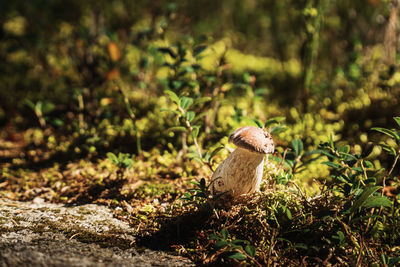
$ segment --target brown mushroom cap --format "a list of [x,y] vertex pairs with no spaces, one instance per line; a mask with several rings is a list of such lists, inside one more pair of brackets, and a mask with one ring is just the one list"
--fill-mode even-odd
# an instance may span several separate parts
[[231,135],[228,142],[231,142],[237,146],[246,149],[250,151],[264,154],[273,153],[274,151],[274,143],[272,138],[269,132],[260,128],[252,126],[245,126],[247,127],[242,127],[235,130]]

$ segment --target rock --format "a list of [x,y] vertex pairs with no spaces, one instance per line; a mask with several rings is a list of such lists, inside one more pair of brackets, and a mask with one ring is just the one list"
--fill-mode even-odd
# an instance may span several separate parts
[[140,251],[134,247],[134,233],[128,224],[113,217],[112,212],[106,207],[92,204],[68,207],[60,204],[52,204],[39,201],[34,202],[17,202],[4,199],[0,199],[0,266],[195,266],[192,262],[184,258],[159,251],[145,250]]

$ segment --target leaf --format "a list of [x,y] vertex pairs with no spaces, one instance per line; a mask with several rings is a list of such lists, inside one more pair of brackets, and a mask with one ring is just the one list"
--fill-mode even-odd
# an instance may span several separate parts
[[215,247],[216,249],[220,249],[224,248],[228,245],[228,241],[224,240],[220,240],[216,242]]
[[211,101],[213,99],[210,97],[199,97],[201,98],[196,98],[194,102],[195,106],[196,105],[207,102]]
[[115,164],[117,164],[119,161],[117,157],[114,153],[110,152],[109,152],[106,154],[108,159],[110,160]]
[[180,98],[180,102],[179,103],[181,104],[179,104],[185,111],[193,102],[193,98],[188,97],[184,96]]
[[241,260],[245,260],[247,257],[246,255],[241,252],[236,252],[232,254],[227,257],[227,258],[231,259],[235,259],[241,261]]
[[332,154],[327,151],[322,150],[320,151],[321,153],[322,154],[328,157],[328,158],[335,159],[341,159],[335,155]]
[[289,220],[292,220],[292,216],[291,212],[287,206],[285,205],[286,206],[282,206],[283,211]]
[[126,168],[131,168],[133,163],[133,160],[129,158],[123,160],[123,164],[125,167]]
[[174,80],[173,82],[172,80],[172,87],[173,89],[177,89],[181,87],[183,83],[183,82],[178,80]]
[[224,229],[221,230],[221,235],[223,239],[227,239],[229,234],[228,230]]
[[329,143],[331,148],[334,149],[335,147],[334,148],[333,136],[331,132],[330,137],[330,142]]
[[351,213],[353,213],[361,207],[364,203],[370,196],[371,195],[379,189],[382,187],[380,186],[371,186],[373,187],[369,187],[365,188],[360,196],[354,203],[350,210]]
[[367,160],[363,162],[365,167],[365,168],[369,169],[373,169],[374,167],[373,163],[371,161],[367,161]]
[[211,152],[210,157],[211,158],[213,158],[217,153],[223,149],[224,149],[224,146],[219,146],[221,147],[218,147]]
[[256,119],[252,119],[252,120],[259,128],[263,128],[263,124],[260,120]]
[[192,127],[193,131],[192,129],[192,134],[193,138],[197,138],[199,133],[199,130],[200,126],[194,126]]
[[36,107],[35,109],[35,105],[31,100],[27,99],[25,100],[25,104],[33,110],[35,111]]
[[302,140],[298,139],[294,139],[293,141],[292,139],[291,146],[294,150],[296,156],[299,156],[303,150],[303,144]]
[[397,141],[399,141],[400,140],[400,136],[394,131],[389,129],[378,127],[373,127],[375,128],[371,128],[371,130],[374,130],[382,133],[396,140]]
[[269,91],[267,88],[259,88],[254,91],[255,96],[258,96],[259,97],[264,95],[270,92]]
[[187,121],[191,122],[194,118],[195,116],[195,112],[191,111],[187,112],[186,112],[185,116],[187,120]]
[[158,48],[158,51],[165,54],[169,54],[172,58],[176,58],[177,56],[172,50],[171,48],[167,47],[160,47],[162,48]]
[[302,243],[297,243],[294,245],[296,248],[305,249],[305,250],[309,248],[308,247],[306,244]]
[[349,145],[345,145],[340,147],[339,146],[338,151],[339,153],[343,153],[348,154],[350,150],[350,146]]
[[379,144],[381,147],[391,155],[395,156],[396,154],[397,153],[395,148],[389,145],[385,144]]
[[341,167],[341,165],[337,163],[333,162],[322,162],[322,164],[324,164],[335,169],[340,169]]
[[394,117],[394,119],[400,128],[400,117]]
[[270,126],[274,124],[278,124],[284,121],[286,118],[282,116],[278,117],[274,117],[268,120],[267,121],[264,126],[266,127],[264,128],[269,128]]
[[205,45],[200,45],[196,47],[195,47],[193,51],[193,56],[195,57],[202,53],[203,51],[207,49],[207,46]]
[[43,114],[49,113],[55,109],[55,104],[54,104],[50,102],[47,101],[43,102],[42,108],[41,110]]
[[178,105],[179,105],[180,100],[178,96],[173,91],[169,90],[165,90],[164,92],[168,94],[171,100],[174,102]]
[[185,132],[186,130],[186,128],[182,126],[174,126],[176,127],[172,127],[166,130],[168,131],[172,131],[176,132],[178,131]]
[[285,126],[279,125],[278,126],[272,127],[270,131],[270,132],[272,135],[276,135],[280,133],[284,132],[289,129]]
[[390,207],[392,206],[392,202],[387,197],[383,196],[369,196],[364,202],[361,207],[364,208],[377,208],[382,206],[385,207]]
[[256,253],[256,249],[255,247],[250,245],[246,245],[245,250],[245,251],[250,257],[254,257]]
[[249,73],[245,72],[243,75],[243,79],[245,83],[249,84],[251,80],[251,77]]
[[52,123],[52,124],[56,126],[60,126],[64,125],[64,123],[61,119],[57,118],[53,120]]

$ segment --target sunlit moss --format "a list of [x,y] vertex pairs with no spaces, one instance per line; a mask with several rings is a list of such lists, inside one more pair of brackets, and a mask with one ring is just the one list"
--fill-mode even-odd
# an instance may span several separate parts
[[15,16],[9,19],[4,22],[3,27],[4,31],[17,36],[21,36],[25,34],[27,22],[26,18],[22,16]]

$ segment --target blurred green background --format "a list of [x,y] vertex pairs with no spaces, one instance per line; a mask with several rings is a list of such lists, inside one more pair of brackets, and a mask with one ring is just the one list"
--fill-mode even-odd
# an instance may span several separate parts
[[[115,148],[137,153],[154,148],[172,150],[186,145],[185,137],[166,129],[183,123],[165,110],[173,104],[163,90],[170,90],[181,96],[201,101],[190,107],[196,116],[193,123],[200,128],[199,136],[201,147],[208,148],[239,126],[254,123],[254,119],[263,122],[272,117],[284,116],[289,127],[277,137],[278,143],[284,144],[295,138],[301,138],[309,147],[314,147],[334,134],[336,140],[353,143],[358,151],[374,136],[369,130],[372,126],[394,127],[392,117],[400,113],[399,96],[400,73],[398,68],[397,39],[397,6],[388,0],[329,1],[325,0],[281,1],[229,0],[213,1],[83,1],[32,0],[32,1],[0,1],[0,34],[0,121],[2,127],[50,129],[61,134],[82,137],[89,147],[88,151]],[[141,147],[136,149],[138,141]]]

